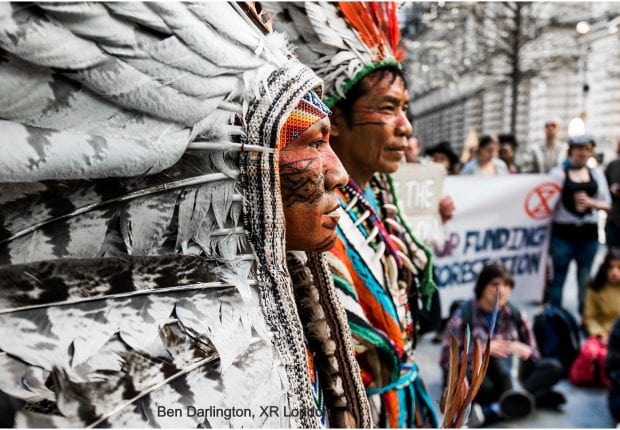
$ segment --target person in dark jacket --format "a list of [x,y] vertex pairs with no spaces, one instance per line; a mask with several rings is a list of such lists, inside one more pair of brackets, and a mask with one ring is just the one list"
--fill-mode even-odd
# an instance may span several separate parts
[[605,368],[606,373],[612,384],[608,396],[608,405],[610,413],[618,424],[620,424],[620,318],[615,321],[609,336],[608,347],[608,351],[606,359]]

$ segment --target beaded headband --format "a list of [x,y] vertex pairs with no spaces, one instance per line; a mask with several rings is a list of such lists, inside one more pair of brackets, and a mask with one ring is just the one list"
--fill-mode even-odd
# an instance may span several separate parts
[[306,130],[320,120],[332,114],[329,108],[325,105],[314,91],[309,91],[303,98],[297,106],[293,110],[283,125],[280,133],[280,137],[278,145],[278,149],[282,149],[298,137]]

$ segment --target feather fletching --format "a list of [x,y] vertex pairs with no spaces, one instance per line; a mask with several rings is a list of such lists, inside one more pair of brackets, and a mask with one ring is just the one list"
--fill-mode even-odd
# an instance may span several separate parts
[[[2,148],[10,156],[0,161],[0,181],[6,182],[94,177],[119,177],[155,173],[173,165],[189,144],[188,130],[218,111],[235,111],[242,112],[244,80],[274,59],[285,61],[286,50],[279,44],[275,45],[254,26],[241,16],[239,10],[230,4],[222,3],[218,5],[120,2],[112,3],[31,4],[28,8],[5,2],[0,35],[2,66],[0,70],[0,120],[7,120],[0,127],[12,148]],[[71,135],[75,135],[70,145],[64,144]],[[19,129],[18,125],[37,128]]]
[[342,12],[347,20],[358,33],[365,44],[370,47],[382,49],[382,42],[374,19],[367,19],[374,16],[369,12],[373,9],[372,6],[366,8],[364,4],[357,2],[339,2],[339,8]]
[[[248,288],[247,277],[236,280],[246,288],[243,297],[230,283],[218,281],[214,265],[199,257],[183,256],[163,257],[126,257],[122,259],[58,260],[1,268],[4,303],[0,315],[0,349],[21,360],[0,360],[0,369],[14,375],[33,375],[26,379],[20,376],[13,388],[2,385],[6,392],[28,401],[54,398],[65,425],[82,426],[103,422],[116,426],[135,425],[141,422],[141,415],[133,416],[134,402],[126,400],[126,390],[130,388],[141,398],[160,399],[160,404],[183,404],[206,408],[220,401],[214,393],[219,382],[201,371],[199,378],[191,376],[193,367],[220,373],[224,379],[243,371],[230,365],[243,357],[244,366],[262,366],[263,383],[275,388],[281,385],[279,373],[272,371],[272,346],[263,338],[254,338],[252,332],[267,333],[256,311],[259,307],[255,290]],[[257,401],[272,401],[283,406],[285,398],[274,398],[279,389],[246,401],[258,409]],[[186,387],[182,392],[170,392],[171,374]],[[53,375],[55,392],[45,389],[43,372]],[[28,412],[19,412],[19,423],[35,420]],[[230,406],[241,404],[233,397],[221,400]],[[142,404],[155,416],[156,404]],[[234,421],[239,425],[257,424],[249,419]],[[31,380],[28,386],[16,387],[19,380]],[[175,421],[173,425],[190,425],[189,421]],[[82,412],[86,405],[91,412],[85,417]],[[225,425],[215,419],[210,425]],[[249,276],[247,263],[243,271]],[[194,419],[191,425],[201,424]]]

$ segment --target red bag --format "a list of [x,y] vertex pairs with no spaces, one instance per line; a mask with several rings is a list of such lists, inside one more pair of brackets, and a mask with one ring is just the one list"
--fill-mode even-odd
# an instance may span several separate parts
[[576,385],[591,386],[600,386],[611,387],[611,383],[605,373],[605,361],[607,354],[607,346],[602,343],[599,338],[593,337],[589,337],[584,343],[580,351],[578,356],[571,367],[569,374],[569,378],[570,382]]

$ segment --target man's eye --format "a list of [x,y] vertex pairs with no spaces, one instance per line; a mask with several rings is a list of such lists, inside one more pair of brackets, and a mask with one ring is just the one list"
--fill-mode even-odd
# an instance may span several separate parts
[[384,106],[379,109],[382,112],[388,113],[392,113],[395,112],[396,108],[393,106]]
[[314,141],[309,144],[310,147],[317,149],[322,145],[320,144],[327,143],[323,140],[319,139]]

